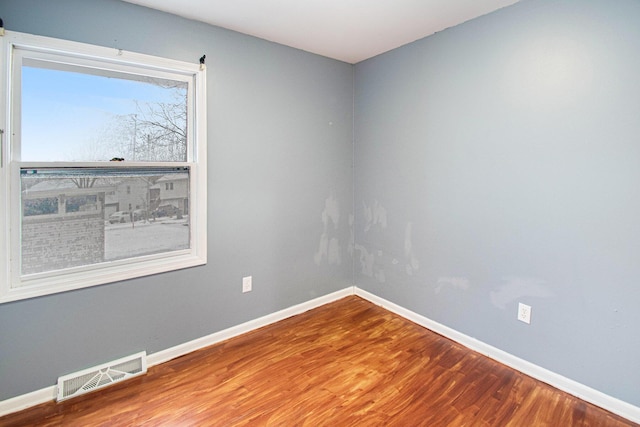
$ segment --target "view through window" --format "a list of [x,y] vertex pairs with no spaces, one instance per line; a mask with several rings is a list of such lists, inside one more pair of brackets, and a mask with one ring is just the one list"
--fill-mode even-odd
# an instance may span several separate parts
[[[106,168],[99,170],[95,168],[21,169],[22,206],[21,263],[22,274],[36,273],[189,248],[189,225],[186,215],[189,209],[189,170],[177,173],[170,167],[151,170],[137,168],[111,171]],[[187,83],[147,77],[107,76],[88,74],[80,67],[67,71],[50,68],[50,62],[30,60],[22,68],[22,119],[21,160],[34,162],[53,161],[78,163],[106,161],[133,162],[182,162],[187,158]]]
[[[23,169],[21,173],[22,199],[21,244],[22,274],[38,273],[189,248],[189,173],[183,168],[138,169],[130,171],[119,171],[116,175],[110,169]],[[169,193],[165,190],[165,183],[175,184],[175,190]]]
[[25,59],[21,71],[21,161],[103,161],[118,158],[126,161],[183,162],[187,160],[187,82],[109,72],[104,75],[95,75],[96,71],[90,68],[63,66],[43,60]]

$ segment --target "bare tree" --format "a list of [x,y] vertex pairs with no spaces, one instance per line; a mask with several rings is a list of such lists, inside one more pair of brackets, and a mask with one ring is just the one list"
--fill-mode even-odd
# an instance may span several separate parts
[[96,177],[80,177],[78,178],[70,178],[70,179],[77,187],[78,188],[92,188],[96,182],[98,178]]
[[134,133],[132,154],[132,160],[163,161],[186,161],[187,155],[187,99],[186,87],[176,85],[167,89],[171,91],[173,100],[169,102],[144,103],[136,102],[137,109],[136,120],[134,124]]
[[[79,156],[84,159],[95,161],[103,161],[118,158],[127,161],[187,161],[187,85],[179,82],[168,82],[164,80],[149,82],[168,91],[167,102],[135,101],[136,113],[116,115],[111,121],[93,141],[89,141]],[[105,180],[105,178],[84,177],[71,179],[78,188],[90,188],[94,186],[97,180]],[[148,200],[144,204],[148,210]],[[153,180],[146,185],[153,184]]]

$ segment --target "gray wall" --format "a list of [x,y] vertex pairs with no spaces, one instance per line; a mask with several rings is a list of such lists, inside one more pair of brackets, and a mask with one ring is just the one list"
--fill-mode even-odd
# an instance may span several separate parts
[[[521,1],[520,3],[355,65],[355,285],[510,353],[639,407],[640,291],[640,1],[634,0]],[[530,326],[515,320],[518,301],[532,306],[532,322]]]
[[[23,301],[0,305],[0,400],[54,385],[58,376],[143,350],[153,353],[352,285],[352,264],[347,252],[350,235],[348,220],[353,201],[352,191],[353,69],[351,65],[114,0],[2,0],[0,11],[6,29],[79,41],[194,62],[205,52],[207,56],[208,110],[208,238],[209,260],[207,266]],[[318,252],[323,233],[341,250],[341,265]],[[241,294],[241,284],[243,275],[253,275],[253,292]],[[331,212],[326,229],[322,212]]]

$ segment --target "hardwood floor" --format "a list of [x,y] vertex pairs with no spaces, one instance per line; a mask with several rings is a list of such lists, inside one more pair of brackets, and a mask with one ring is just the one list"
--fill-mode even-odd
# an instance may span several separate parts
[[351,296],[252,332],[151,368],[147,375],[59,404],[52,402],[0,418],[1,426],[295,426],[628,426],[634,424],[502,365],[355,296]]

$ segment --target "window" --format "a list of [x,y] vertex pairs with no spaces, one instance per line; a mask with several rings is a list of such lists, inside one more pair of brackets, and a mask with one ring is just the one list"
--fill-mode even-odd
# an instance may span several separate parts
[[206,260],[206,106],[205,70],[199,65],[83,44],[6,31],[2,41],[2,86],[0,92],[3,112],[0,116],[2,143],[0,150],[0,197],[7,208],[0,215],[0,302],[22,299],[204,264]]

